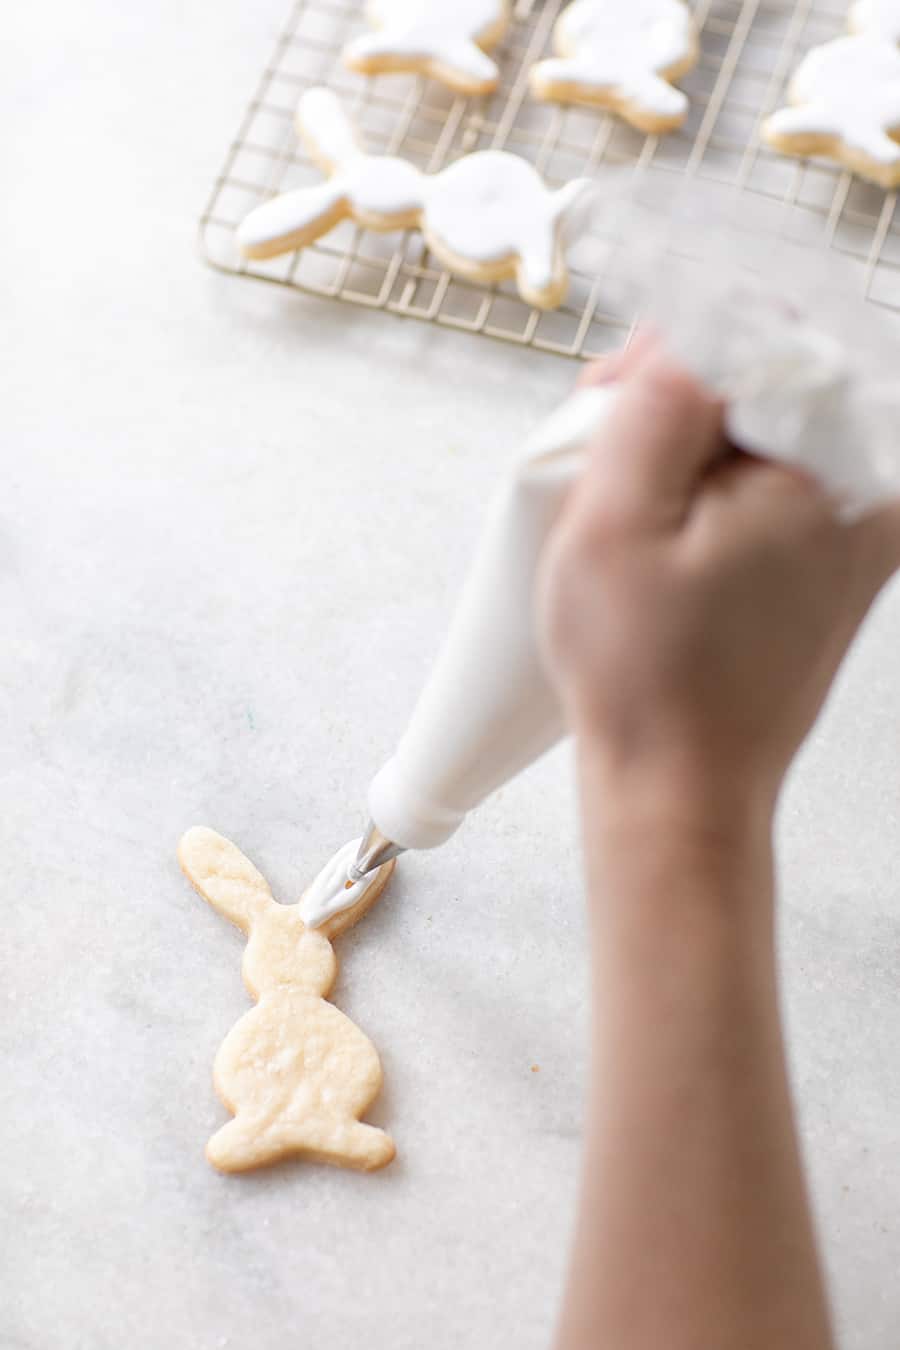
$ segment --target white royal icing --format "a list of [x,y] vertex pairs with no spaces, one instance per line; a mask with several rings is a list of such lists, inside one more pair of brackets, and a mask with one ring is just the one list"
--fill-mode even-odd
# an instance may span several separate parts
[[889,165],[900,162],[900,146],[887,132],[900,128],[900,51],[886,40],[869,36],[852,36],[840,38],[812,49],[800,63],[791,82],[789,93],[793,106],[778,111],[767,122],[767,132],[774,137],[812,135],[839,138],[847,148],[875,161]]
[[336,95],[326,88],[315,88],[306,92],[299,102],[296,117],[297,130],[314,146],[318,159],[329,166],[333,174],[332,187],[339,188],[341,196],[349,198],[357,209],[381,215],[407,214],[422,208],[424,177],[416,167],[395,156],[368,156],[360,144],[352,123],[345,113]]
[[308,90],[297,105],[296,128],[311,145],[318,161],[333,174],[328,182],[283,193],[254,209],[241,223],[237,232],[238,244],[247,251],[284,240],[286,249],[292,236],[321,220],[327,230],[329,215],[342,203],[348,201],[353,211],[387,217],[412,215],[422,210],[425,178],[416,167],[394,156],[368,156],[360,146],[353,127],[335,94],[325,88]]
[[900,0],[857,0],[850,8],[848,19],[850,28],[853,32],[879,35],[895,43],[900,43]]
[[432,62],[475,83],[493,83],[499,78],[498,67],[478,45],[479,40],[503,24],[507,15],[506,0],[373,0],[369,7],[369,15],[380,31],[349,43],[345,53],[349,58],[395,57],[409,59],[411,68],[425,62]]
[[379,869],[376,869],[348,887],[348,872],[356,858],[361,840],[357,839],[346,843],[325,865],[305,892],[299,904],[299,912],[306,926],[312,928],[319,927],[331,917],[352,907],[359,902],[376,879]]
[[544,290],[552,284],[555,269],[557,229],[560,219],[582,194],[586,184],[578,179],[556,193],[549,191],[531,163],[503,151],[483,151],[462,158],[428,181],[424,220],[430,235],[460,257],[487,264],[517,253],[532,289]]
[[555,31],[554,44],[559,57],[538,63],[532,74],[537,86],[564,85],[586,86],[609,92],[663,117],[682,115],[687,109],[687,96],[663,79],[663,73],[689,60],[694,50],[695,41],[691,15],[682,0],[577,0],[562,14]]
[[252,211],[238,229],[238,239],[244,249],[290,240],[293,235],[321,220],[323,234],[329,227],[329,215],[341,202],[349,203],[352,214],[386,219],[415,215],[438,253],[442,247],[461,260],[481,265],[516,256],[529,288],[542,292],[553,284],[558,263],[560,221],[587,189],[586,180],[577,180],[554,192],[547,188],[534,166],[519,157],[503,151],[483,151],[464,157],[436,175],[426,175],[401,158],[365,155],[334,93],[319,89],[304,94],[298,109],[297,124],[321,162],[330,165],[333,177],[327,183],[284,193]]
[[295,114],[295,127],[299,134],[310,139],[320,160],[334,168],[348,164],[366,154],[352,122],[345,112],[337,96],[329,89],[321,87],[307,89],[299,100]]

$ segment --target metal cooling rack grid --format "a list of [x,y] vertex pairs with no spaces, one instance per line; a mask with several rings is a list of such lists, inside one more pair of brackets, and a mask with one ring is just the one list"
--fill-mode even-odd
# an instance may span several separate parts
[[886,193],[824,163],[787,160],[759,143],[759,123],[783,98],[785,83],[805,50],[845,30],[846,0],[699,0],[694,9],[703,54],[682,84],[692,103],[686,126],[666,137],[647,137],[606,114],[537,103],[528,94],[528,71],[550,49],[551,30],[566,0],[518,0],[512,29],[495,53],[503,75],[502,87],[489,98],[464,99],[430,81],[398,75],[364,79],[345,70],[339,57],[344,43],[363,29],[361,0],[297,0],[214,186],[200,224],[203,253],[215,267],[324,296],[574,357],[589,357],[619,346],[629,327],[626,317],[603,310],[603,254],[589,234],[574,250],[570,292],[564,307],[545,314],[520,301],[511,282],[488,290],[453,276],[435,262],[415,231],[378,234],[345,222],[321,241],[296,254],[262,262],[241,260],[234,242],[234,228],[249,210],[274,192],[322,178],[293,133],[293,113],[302,90],[326,82],[346,101],[371,150],[402,155],[432,172],[463,154],[488,147],[508,149],[531,160],[553,186],[583,174],[602,182],[606,169],[659,176],[710,180],[752,198],[778,203],[779,232],[787,238],[823,244],[843,254],[868,299],[890,310],[900,310],[900,224],[895,193]]

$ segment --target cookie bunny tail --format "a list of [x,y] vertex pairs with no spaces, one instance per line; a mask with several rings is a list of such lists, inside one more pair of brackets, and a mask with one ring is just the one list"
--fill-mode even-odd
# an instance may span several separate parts
[[553,193],[551,211],[560,238],[573,237],[581,234],[587,227],[592,207],[597,195],[597,190],[591,180],[584,178],[569,181]]
[[884,164],[888,170],[895,169],[900,162],[900,142],[878,125],[873,123],[870,127],[866,127],[858,139],[859,148],[862,154],[878,164]]
[[295,115],[295,125],[297,132],[306,143],[319,165],[328,172],[334,172],[350,164],[364,154],[355,129],[336,95],[329,89],[318,87],[309,90],[300,98]]
[[552,308],[559,304],[564,297],[567,286],[567,276],[555,222],[551,221],[529,232],[529,237],[521,242],[516,275],[517,286],[524,300],[538,308]]
[[344,59],[349,68],[364,73],[375,73],[384,69],[386,64],[395,66],[398,70],[407,68],[412,62],[418,64],[423,58],[421,53],[413,54],[405,49],[398,50],[397,38],[388,31],[365,34],[348,43],[344,49]]
[[313,187],[297,189],[277,196],[251,211],[237,229],[237,243],[244,256],[256,259],[265,259],[301,248],[321,237],[346,216],[348,209],[342,181],[337,179]]
[[586,178],[580,178],[569,181],[553,193],[553,215],[558,221],[587,198],[593,187],[591,180]]
[[219,912],[248,934],[255,919],[274,901],[268,884],[252,863],[229,841],[212,830],[204,827],[194,827],[183,836],[178,845],[177,856],[183,872],[198,892]]
[[579,88],[590,89],[594,78],[593,70],[586,64],[570,57],[546,58],[538,62],[531,68],[529,80],[533,96],[542,101],[577,102]]
[[460,41],[436,51],[429,61],[429,66],[436,76],[450,86],[471,93],[493,91],[499,80],[499,69],[493,60],[474,42]]
[[767,118],[763,128],[765,137],[780,137],[829,136],[838,134],[832,118],[828,118],[827,109],[820,104],[808,104],[804,106],[786,107],[778,110]]
[[624,112],[627,118],[633,125],[650,133],[663,127],[678,125],[686,119],[689,109],[689,101],[685,93],[657,74],[650,71],[629,81],[622,89],[622,101],[625,105]]

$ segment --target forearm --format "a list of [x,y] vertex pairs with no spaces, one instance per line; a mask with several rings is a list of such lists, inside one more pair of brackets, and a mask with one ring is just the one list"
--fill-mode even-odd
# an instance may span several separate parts
[[690,810],[684,794],[670,785],[613,784],[604,758],[582,743],[581,766],[585,845],[592,920],[593,1050],[582,1205],[557,1350],[826,1350],[832,1345],[787,1086],[777,999],[773,930],[773,868],[768,809],[745,800]]

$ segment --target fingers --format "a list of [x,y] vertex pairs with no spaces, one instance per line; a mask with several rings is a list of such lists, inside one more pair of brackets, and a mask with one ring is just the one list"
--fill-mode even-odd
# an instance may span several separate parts
[[651,329],[643,328],[636,332],[623,349],[608,356],[597,358],[585,367],[577,383],[578,388],[590,387],[609,383],[624,378],[642,357],[657,343],[658,339]]
[[593,503],[608,519],[610,512],[634,518],[674,521],[683,519],[699,482],[707,468],[725,449],[722,406],[686,373],[672,363],[654,337],[646,336],[633,356],[625,353],[619,392],[592,455],[584,480],[584,503],[588,510]]
[[786,519],[792,518],[798,523],[828,523],[840,537],[848,563],[852,565],[861,586],[870,600],[900,568],[900,499],[890,502],[871,511],[862,518],[849,524],[839,520],[837,502],[816,479],[785,466],[770,464],[759,464],[741,479],[740,494],[743,506],[772,521],[784,514]]
[[789,466],[736,453],[706,478],[690,520],[688,536],[703,551],[712,540],[739,545],[751,538],[767,538],[775,548],[782,539],[796,542],[799,562],[805,546],[815,539],[824,568],[835,567],[854,627],[860,621],[885,583],[900,569],[900,501],[890,502],[850,525],[840,519],[836,500],[816,478]]
[[750,541],[768,541],[771,548],[799,546],[813,535],[820,541],[830,540],[828,550],[837,550],[847,568],[852,564],[852,550],[845,529],[837,516],[835,500],[812,475],[785,464],[734,451],[706,477],[691,514],[688,534],[702,550],[713,542],[717,548],[746,547]]
[[627,348],[608,356],[600,357],[593,360],[584,368],[579,377],[575,386],[579,389],[593,387],[605,384],[618,379],[621,373]]

